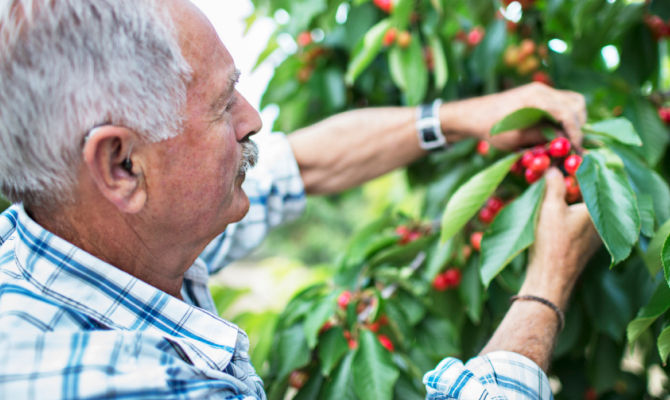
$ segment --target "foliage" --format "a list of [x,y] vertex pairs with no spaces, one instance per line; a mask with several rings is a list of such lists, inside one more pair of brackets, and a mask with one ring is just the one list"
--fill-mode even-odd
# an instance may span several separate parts
[[[650,22],[652,15],[670,19],[670,6],[665,1],[547,0],[516,2],[493,0],[396,0],[389,14],[379,7],[380,0],[255,0],[256,10],[249,23],[259,17],[288,15],[287,22],[279,25],[263,57],[276,50],[287,36],[304,38],[277,68],[261,105],[278,104],[281,110],[274,129],[290,132],[334,113],[363,106],[414,105],[437,98],[451,100],[503,90],[534,80],[582,93],[588,102],[589,122],[585,127],[584,160],[576,174],[582,195],[605,246],[591,261],[574,294],[549,373],[562,382],[556,399],[581,398],[590,390],[607,399],[638,399],[647,396],[647,374],[619,368],[627,347],[635,345],[646,371],[652,365],[665,364],[670,348],[668,281],[670,266],[670,189],[668,185],[668,130],[658,113],[669,99],[670,75],[667,39],[657,38]],[[476,152],[474,142],[462,141],[443,153],[434,153],[407,169],[407,179],[414,192],[423,194],[423,205],[420,220],[392,212],[383,214],[353,235],[349,246],[336,263],[333,282],[316,285],[296,294],[277,322],[267,379],[270,398],[283,399],[290,383],[297,391],[296,398],[423,398],[422,375],[446,356],[467,358],[476,354],[506,311],[508,299],[520,286],[542,194],[543,181],[530,185],[510,171],[524,152],[508,155],[493,149],[485,156]],[[496,126],[494,133],[526,126],[547,116],[529,108],[511,115]],[[509,203],[491,223],[482,221],[481,208],[493,194]],[[434,278],[457,269],[446,289],[434,286]],[[481,253],[468,246],[470,234],[482,230]],[[309,375],[304,387],[291,378],[295,371]],[[620,57],[616,64],[602,55],[614,53]]]

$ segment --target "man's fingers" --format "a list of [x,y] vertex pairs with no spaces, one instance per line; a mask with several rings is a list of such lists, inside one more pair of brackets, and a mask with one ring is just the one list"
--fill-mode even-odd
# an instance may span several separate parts
[[547,201],[556,202],[560,202],[564,204],[564,199],[566,194],[566,190],[564,180],[562,174],[557,168],[553,167],[546,172],[545,176],[547,184],[545,198]]

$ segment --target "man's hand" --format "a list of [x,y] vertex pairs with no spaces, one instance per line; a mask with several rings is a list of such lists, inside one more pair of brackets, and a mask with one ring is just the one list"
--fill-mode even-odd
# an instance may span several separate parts
[[575,92],[558,90],[539,83],[531,83],[508,91],[463,101],[445,104],[440,112],[443,123],[443,130],[447,131],[454,128],[452,121],[456,118],[461,126],[454,127],[459,131],[467,136],[474,136],[482,140],[489,140],[495,147],[506,150],[511,150],[536,144],[544,140],[539,126],[522,131],[511,131],[494,137],[490,137],[490,131],[493,126],[509,114],[522,108],[531,107],[542,109],[552,115],[561,125],[564,133],[576,147],[580,147],[582,139],[581,126],[587,122],[586,104],[583,96]]
[[[575,283],[589,258],[599,246],[599,238],[583,203],[569,206],[565,202],[565,187],[561,173],[553,167],[546,175],[547,185],[545,197],[540,213],[535,243],[531,249],[531,254],[525,280],[518,295],[534,295],[549,300],[564,311]],[[481,354],[502,350],[516,352],[531,359],[544,370],[547,371],[558,333],[559,321],[554,311],[545,305],[535,301],[515,301]]]
[[557,169],[553,168],[546,173],[547,186],[545,198],[540,213],[536,234],[536,240],[530,252],[530,259],[524,284],[520,292],[521,295],[530,294],[543,297],[553,302],[564,310],[573,287],[588,260],[599,247],[600,239],[593,225],[584,202],[569,206],[565,202],[565,187],[562,175]]

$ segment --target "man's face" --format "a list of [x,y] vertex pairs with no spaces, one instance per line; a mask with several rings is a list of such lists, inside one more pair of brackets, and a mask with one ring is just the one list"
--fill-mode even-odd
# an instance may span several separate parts
[[172,15],[179,34],[180,48],[193,71],[187,94],[186,116],[183,133],[175,138],[155,144],[151,165],[147,174],[148,200],[155,213],[150,217],[158,220],[152,221],[160,230],[177,229],[195,241],[210,239],[224,229],[227,224],[240,220],[248,211],[249,201],[241,187],[245,175],[239,172],[244,169],[243,144],[248,136],[261,129],[260,116],[234,88],[238,75],[233,60],[208,20],[193,4],[186,0],[170,1]]

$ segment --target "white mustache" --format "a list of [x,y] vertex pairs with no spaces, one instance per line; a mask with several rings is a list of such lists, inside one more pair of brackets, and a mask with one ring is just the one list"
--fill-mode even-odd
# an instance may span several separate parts
[[246,139],[241,143],[242,147],[242,162],[239,169],[238,174],[241,175],[245,174],[246,172],[256,165],[258,158],[258,147],[254,142],[249,139]]

